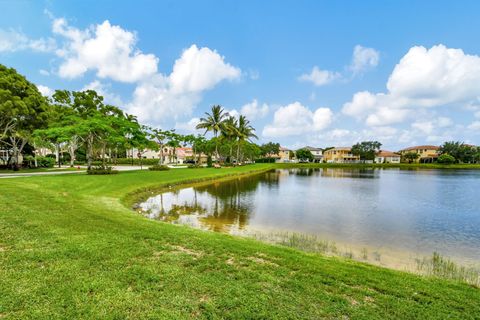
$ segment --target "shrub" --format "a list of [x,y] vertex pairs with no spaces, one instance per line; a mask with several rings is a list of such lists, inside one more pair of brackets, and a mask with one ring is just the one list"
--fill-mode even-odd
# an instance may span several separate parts
[[38,167],[51,168],[55,165],[55,158],[53,158],[46,156],[48,157],[37,157],[37,165]]
[[192,164],[188,166],[188,168],[193,169],[204,168],[203,166],[196,164],[198,165]]
[[443,164],[452,164],[456,162],[456,159],[452,156],[448,154],[443,154],[438,157],[437,162]]
[[154,165],[150,167],[149,166],[149,170],[154,171],[166,171],[171,169],[169,167],[165,165],[160,165],[156,164]]
[[269,157],[265,158],[255,159],[255,163],[275,163],[276,159],[271,157]]
[[92,169],[87,170],[87,174],[92,175],[104,175],[113,174],[117,174],[118,172],[117,170],[113,170],[112,167],[106,166],[99,166],[95,167],[90,168]]
[[207,167],[212,167],[213,163],[211,155],[208,155],[207,160]]

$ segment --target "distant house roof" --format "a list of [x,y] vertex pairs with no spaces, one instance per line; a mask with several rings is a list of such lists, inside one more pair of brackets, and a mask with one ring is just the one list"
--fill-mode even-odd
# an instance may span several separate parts
[[423,145],[419,146],[416,146],[410,147],[400,150],[401,151],[409,151],[422,149],[433,150],[439,150],[440,148],[439,146],[429,145]]
[[282,151],[290,151],[290,149],[284,147],[280,147],[279,150]]
[[301,149],[306,149],[312,151],[323,151],[323,149],[321,148],[319,148],[308,146],[305,147]]
[[389,151],[385,150],[381,150],[375,155],[378,157],[400,157],[400,155],[396,153]]
[[336,148],[329,149],[324,152],[333,151],[351,151],[351,147],[334,147]]

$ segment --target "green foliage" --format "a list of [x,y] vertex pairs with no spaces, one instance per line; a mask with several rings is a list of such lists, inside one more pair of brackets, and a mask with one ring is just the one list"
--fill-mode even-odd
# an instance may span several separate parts
[[162,165],[156,164],[154,165],[149,167],[148,169],[151,171],[166,171],[170,170],[170,167],[169,167],[165,165]]
[[87,170],[87,174],[90,175],[104,175],[117,174],[118,172],[117,170],[113,170],[113,168],[109,166],[105,166],[101,165],[100,166],[92,167],[88,169]]
[[[217,138],[219,131],[226,130],[225,126],[225,122],[228,116],[224,109],[219,105],[213,105],[211,111],[211,113],[207,112],[205,113],[206,117],[201,117],[199,123],[196,127],[196,129],[204,129],[206,134],[208,132],[213,132],[215,138]],[[216,140],[215,149],[215,153],[218,159],[218,140]]]
[[462,142],[449,141],[451,142],[446,142],[441,146],[439,151],[441,155],[448,154],[455,158],[455,162],[466,163],[472,163],[478,161],[477,156],[480,151],[478,147],[473,146],[465,144]]
[[31,139],[33,131],[38,128],[42,128],[46,126],[49,109],[49,106],[46,100],[40,93],[35,85],[27,80],[24,76],[18,74],[16,70],[12,68],[8,68],[0,64],[0,149],[7,149],[12,150],[13,154],[14,167],[18,169],[19,161],[19,157],[28,141]]
[[38,156],[37,159],[37,165],[38,167],[51,168],[55,165],[55,159],[50,157],[44,157]]
[[195,164],[188,165],[188,168],[191,169],[199,169],[204,168],[203,166],[196,164]]
[[263,143],[260,147],[261,151],[261,156],[265,157],[278,154],[280,149],[280,145],[279,143],[269,142],[264,144]]
[[255,163],[275,163],[276,159],[274,158],[269,157],[267,158],[263,158],[255,159]]
[[418,153],[414,152],[408,152],[402,155],[402,160],[405,162],[411,163],[417,160],[420,156]]
[[382,145],[380,142],[376,141],[363,141],[352,146],[351,151],[352,154],[360,157],[360,160],[374,160],[376,154],[380,149]]
[[[148,190],[148,195],[152,196],[152,186],[166,187],[187,181],[212,179],[221,176],[242,174],[274,167],[269,164],[216,170],[211,169],[173,170],[165,172],[132,172],[110,176],[94,177],[78,174],[22,179],[2,179],[0,196],[1,256],[0,262],[1,314],[7,319],[46,319],[161,318],[170,319],[209,318],[250,319],[254,318],[331,319],[343,318],[358,319],[474,319],[480,312],[480,289],[450,280],[420,276],[319,254],[306,254],[295,249],[269,245],[254,240],[151,221],[132,213],[130,202],[124,202],[128,194],[138,195],[138,189]],[[332,248],[333,243],[318,243],[317,249]],[[285,245],[310,244],[298,238]]]
[[307,161],[312,162],[314,159],[314,157],[311,151],[307,149],[303,148],[296,151],[296,156],[298,160],[303,161]]
[[443,154],[442,154],[438,157],[437,162],[441,164],[452,164],[456,162],[456,159],[452,156],[449,154],[445,154],[447,153]]
[[209,155],[207,157],[207,167],[212,167],[213,165],[212,157],[213,156]]

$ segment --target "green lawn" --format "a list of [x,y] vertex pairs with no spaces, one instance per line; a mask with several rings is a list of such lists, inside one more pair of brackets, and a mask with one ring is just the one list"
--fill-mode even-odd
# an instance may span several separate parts
[[71,168],[67,168],[63,167],[61,168],[55,167],[51,167],[53,168],[22,168],[22,169],[18,171],[14,171],[10,169],[0,169],[0,174],[11,174],[15,175],[21,173],[31,173],[42,172],[63,171],[78,171],[77,167]]
[[206,318],[262,319],[269,318],[306,319],[330,318],[415,319],[447,318],[474,319],[480,315],[480,289],[451,281],[422,277],[342,259],[325,257],[211,232],[206,232],[145,219],[124,205],[131,202],[138,189],[156,188],[162,185],[268,169],[273,165],[255,165],[228,169],[181,169],[166,171],[125,172],[110,176],[65,175],[0,180],[0,318],[4,319],[67,319],[116,319],[169,318],[173,319]]

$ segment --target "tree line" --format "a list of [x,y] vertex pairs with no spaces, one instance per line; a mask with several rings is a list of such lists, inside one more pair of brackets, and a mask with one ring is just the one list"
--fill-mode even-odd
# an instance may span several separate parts
[[[278,152],[279,145],[271,142],[260,146],[251,141],[257,138],[255,130],[245,116],[233,117],[220,106],[216,105],[200,119],[197,129],[205,130],[203,134],[182,135],[173,131],[140,124],[135,116],[126,113],[118,107],[105,103],[103,97],[93,90],[79,91],[58,90],[50,97],[43,97],[37,87],[23,76],[17,73],[15,69],[0,65],[0,149],[5,153],[4,165],[17,170],[20,166],[20,155],[32,158],[33,166],[38,166],[41,159],[36,151],[41,149],[52,150],[59,166],[62,155],[72,167],[78,158],[84,159],[89,169],[98,160],[104,166],[118,158],[126,157],[126,150],[137,150],[140,158],[147,149],[159,151],[159,164],[164,165],[164,148],[168,146],[176,158],[176,148],[190,146],[193,152],[193,163],[198,164],[200,154],[208,155],[211,163],[213,157],[217,161],[225,163],[240,163]],[[207,140],[206,133],[213,133],[213,138]],[[138,156],[131,153],[132,158]]]

